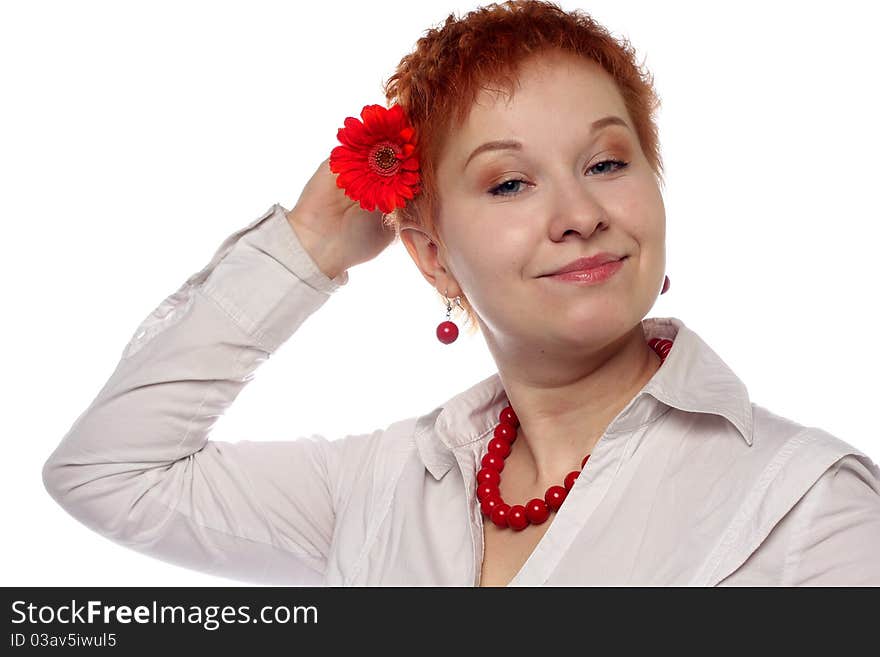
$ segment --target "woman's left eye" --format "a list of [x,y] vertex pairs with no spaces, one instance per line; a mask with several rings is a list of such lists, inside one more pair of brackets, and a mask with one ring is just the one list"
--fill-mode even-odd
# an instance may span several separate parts
[[[603,174],[616,171],[621,170],[628,166],[628,162],[616,160],[604,160],[590,167],[589,171],[597,170],[600,166],[604,168],[597,172]],[[514,183],[526,183],[521,179],[511,179],[500,183],[488,191],[492,196],[512,196],[517,194],[519,190],[512,189],[504,186]],[[610,168],[604,165],[616,165],[616,169]]]
[[[618,170],[625,168],[629,163],[617,160],[606,160],[601,162],[600,162],[589,169],[591,170],[595,169],[601,165],[612,164],[618,165]],[[599,173],[604,173],[607,171],[602,171]]]

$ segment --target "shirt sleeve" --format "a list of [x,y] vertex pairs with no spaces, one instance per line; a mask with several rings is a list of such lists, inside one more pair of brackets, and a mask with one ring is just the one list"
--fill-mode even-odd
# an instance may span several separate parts
[[212,574],[252,583],[321,585],[333,534],[336,511],[345,495],[345,471],[369,449],[372,433],[331,440],[315,434],[287,441],[211,441],[208,436],[215,423],[254,375],[256,369],[349,279],[346,270],[332,280],[321,271],[298,240],[282,206],[275,204],[263,215],[225,239],[209,263],[163,301],[137,328],[113,373],[87,409],[78,418],[42,467],[43,483],[54,500],[78,521],[109,539],[153,557]]
[[850,454],[841,458],[824,473],[791,510],[791,534],[783,568],[782,584],[789,586],[880,586],[880,471],[870,460]]

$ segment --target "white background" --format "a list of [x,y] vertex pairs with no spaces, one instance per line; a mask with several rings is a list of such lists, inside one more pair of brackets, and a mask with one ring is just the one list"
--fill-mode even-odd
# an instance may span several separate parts
[[[381,85],[426,29],[478,5],[445,1],[295,2],[5,2],[0,8],[0,212],[3,222],[2,277],[5,413],[0,582],[4,585],[227,585],[236,583],[158,561],[112,543],[70,518],[42,489],[42,463],[110,375],[135,328],[157,304],[207,263],[222,239],[278,202],[290,209],[308,178],[336,144],[336,129],[368,103],[385,103]],[[868,2],[623,2],[560,3],[564,9],[582,8],[637,47],[661,95],[660,134],[666,168],[667,261],[671,287],[647,316],[676,316],[698,332],[745,382],[754,402],[802,424],[821,427],[880,460],[876,391],[880,354],[877,347],[878,153],[876,82],[880,51]],[[259,371],[211,435],[219,439],[286,439],[317,432],[332,437],[364,432],[426,411],[496,370],[480,334],[443,346],[433,335],[445,309],[398,241],[375,260],[349,269],[350,279]],[[372,384],[376,370],[385,374],[383,387]]]

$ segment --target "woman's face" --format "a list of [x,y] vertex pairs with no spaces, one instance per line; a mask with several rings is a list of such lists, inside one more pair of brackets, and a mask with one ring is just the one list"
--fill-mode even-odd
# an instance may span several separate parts
[[[438,162],[437,179],[440,204],[437,228],[449,249],[436,255],[442,268],[434,272],[438,291],[465,295],[475,310],[488,341],[514,348],[542,343],[542,350],[603,344],[632,329],[647,314],[658,296],[665,272],[665,209],[654,174],[639,146],[634,127],[612,78],[596,64],[561,52],[530,59],[525,66],[519,87],[508,105],[502,96],[483,92],[464,126],[448,140]],[[595,287],[569,283],[544,276],[575,259],[603,251],[627,257],[620,271]],[[511,139],[521,147],[475,151],[483,143]],[[619,117],[625,125],[609,122],[594,130],[593,123],[607,117]]]

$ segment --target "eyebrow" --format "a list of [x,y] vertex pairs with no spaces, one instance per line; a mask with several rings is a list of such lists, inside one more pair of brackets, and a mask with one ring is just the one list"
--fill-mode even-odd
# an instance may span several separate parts
[[[495,140],[483,144],[477,147],[470,155],[465,163],[463,169],[467,167],[471,160],[483,152],[499,150],[514,150],[521,151],[523,147],[521,142],[514,140]],[[599,119],[592,123],[591,128],[591,133],[595,132],[611,125],[620,125],[628,129],[630,129],[627,123],[621,118],[615,115],[610,115]]]

